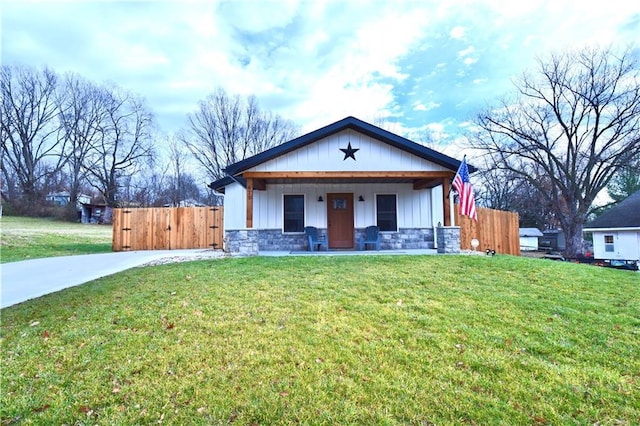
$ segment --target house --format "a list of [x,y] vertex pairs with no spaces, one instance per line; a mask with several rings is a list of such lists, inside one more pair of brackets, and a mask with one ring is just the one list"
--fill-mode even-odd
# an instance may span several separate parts
[[[459,228],[446,228],[451,222],[450,182],[460,165],[460,161],[353,117],[348,117],[229,166],[224,170],[228,175],[208,185],[215,191],[224,194],[224,224],[226,251],[254,254],[264,250],[307,250],[304,226],[314,226],[327,238],[329,249],[354,249],[367,226],[376,225],[381,229],[381,249],[417,249],[434,248],[438,241],[438,250],[459,251]],[[469,165],[470,173],[476,169]]]
[[640,258],[640,190],[624,200],[601,216],[585,225],[584,232],[591,232],[593,236],[593,250],[594,258],[598,260],[621,261],[633,261],[638,262]]
[[538,249],[538,239],[544,235],[539,229],[535,228],[520,228],[519,231],[520,251],[534,251]]
[[[70,192],[66,191],[55,193],[49,193],[46,197],[46,202],[58,206],[65,206],[69,204],[70,200]],[[77,194],[77,201],[78,205],[85,203],[90,203],[91,197],[87,195],[81,194]]]

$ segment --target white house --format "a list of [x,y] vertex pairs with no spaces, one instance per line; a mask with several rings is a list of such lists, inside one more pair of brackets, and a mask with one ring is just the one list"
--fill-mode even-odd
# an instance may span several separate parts
[[520,251],[534,251],[538,249],[538,238],[543,236],[543,233],[539,229],[535,228],[520,228],[519,231]]
[[593,250],[595,259],[608,260],[640,261],[640,191],[638,191],[593,221],[585,225],[584,232],[593,232]]
[[224,218],[225,238],[228,250],[256,252],[264,250],[307,250],[304,226],[315,226],[328,240],[329,249],[354,249],[359,237],[367,226],[378,225],[382,236],[382,249],[434,248],[436,227],[450,225],[450,181],[456,173],[460,161],[355,118],[348,117],[339,121],[229,166],[225,170],[227,176],[209,184],[210,188],[224,194]]

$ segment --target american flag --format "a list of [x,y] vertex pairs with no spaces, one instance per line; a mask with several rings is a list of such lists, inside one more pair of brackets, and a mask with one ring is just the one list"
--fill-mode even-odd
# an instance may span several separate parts
[[455,176],[452,183],[453,188],[457,191],[459,198],[459,214],[468,216],[477,221],[477,214],[473,192],[473,189],[470,181],[466,158],[463,159]]

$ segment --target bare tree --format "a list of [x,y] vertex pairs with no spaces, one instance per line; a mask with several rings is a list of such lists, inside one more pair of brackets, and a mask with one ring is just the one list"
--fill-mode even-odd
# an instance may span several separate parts
[[473,140],[474,145],[484,151],[495,167],[520,177],[538,190],[552,207],[566,238],[566,254],[574,257],[582,250],[582,230],[593,201],[599,192],[604,189],[617,172],[640,152],[640,66],[633,50],[628,49],[618,54],[612,49],[595,49],[587,48],[579,51],[551,55],[547,61],[538,60],[538,74],[525,73],[516,85],[518,95],[514,100],[503,99],[496,108],[480,114],[476,120],[480,130]]
[[64,139],[61,134],[59,123],[56,119],[57,111],[58,79],[55,73],[46,68],[40,71],[29,68],[20,67],[2,66],[0,70],[0,93],[1,97],[0,124],[0,133],[2,156],[2,171],[7,182],[13,178],[18,182],[26,208],[32,208],[41,201],[46,181],[59,172],[67,159],[61,155],[64,149]]
[[239,96],[229,97],[223,89],[219,89],[199,103],[199,109],[194,113],[188,115],[189,129],[180,135],[180,139],[188,148],[196,160],[202,167],[210,178],[216,179],[224,176],[224,170],[227,166],[264,150],[282,143],[292,138],[297,131],[293,123],[269,112],[261,112],[254,96],[243,99]]
[[69,176],[68,189],[70,196],[70,204],[74,209],[81,187],[86,181],[86,162],[89,151],[98,144],[101,136],[101,126],[106,118],[107,109],[106,98],[102,89],[76,75],[69,75],[65,77],[63,88],[66,95],[59,104],[59,111],[58,116],[67,142],[65,151],[63,154],[66,158],[68,172]]
[[96,141],[92,143],[85,160],[85,168],[90,178],[91,183],[102,195],[107,205],[117,206],[120,181],[125,181],[147,163],[154,160],[154,152],[152,138],[153,117],[141,100],[126,92],[113,87],[113,89],[102,89],[101,95],[106,111],[98,127],[99,131]]

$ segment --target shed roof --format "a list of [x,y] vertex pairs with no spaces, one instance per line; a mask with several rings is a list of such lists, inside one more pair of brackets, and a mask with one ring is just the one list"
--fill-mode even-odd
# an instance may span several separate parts
[[544,235],[543,234],[539,229],[535,228],[519,228],[519,236],[522,237],[541,237]]
[[607,229],[624,228],[629,228],[640,227],[640,190],[627,198],[612,208],[601,216],[590,222],[585,225],[584,229],[601,228]]
[[[272,148],[253,156],[228,166],[225,170],[228,176],[220,179],[213,182],[208,186],[212,189],[217,190],[230,184],[235,180],[229,176],[236,176],[243,172],[260,164],[298,149],[322,139],[347,129],[351,129],[419,157],[440,165],[454,171],[458,169],[460,161],[432,149],[353,117],[350,116]],[[478,169],[468,164],[469,172],[474,172]]]

